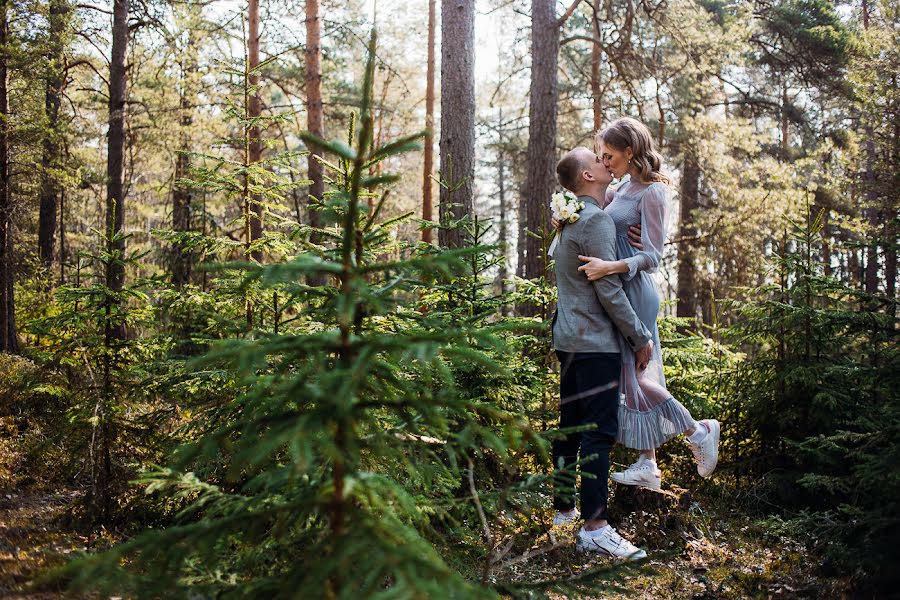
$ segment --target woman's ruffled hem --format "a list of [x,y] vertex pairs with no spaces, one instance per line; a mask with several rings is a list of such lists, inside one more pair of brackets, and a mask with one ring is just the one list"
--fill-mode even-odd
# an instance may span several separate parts
[[642,411],[630,408],[622,402],[619,406],[618,416],[619,424],[617,438],[618,442],[629,448],[641,450],[655,449],[674,437],[693,427],[694,420],[687,409],[673,397],[647,411]]

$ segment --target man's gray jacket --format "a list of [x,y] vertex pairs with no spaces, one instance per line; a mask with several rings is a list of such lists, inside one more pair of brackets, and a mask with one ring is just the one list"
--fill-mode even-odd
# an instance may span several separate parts
[[615,248],[615,225],[611,217],[600,208],[592,197],[580,195],[579,200],[585,204],[578,221],[566,224],[560,233],[560,239],[553,254],[558,292],[557,312],[552,327],[554,349],[567,352],[588,352],[619,353],[621,338],[635,351],[645,346],[652,336],[634,312],[627,298],[619,275],[611,275],[592,282],[577,268],[584,263],[578,259],[578,254],[610,261],[617,260]]

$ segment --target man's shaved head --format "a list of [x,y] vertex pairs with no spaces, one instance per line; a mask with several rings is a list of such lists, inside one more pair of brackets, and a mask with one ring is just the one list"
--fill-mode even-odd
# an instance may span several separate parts
[[582,181],[582,173],[589,168],[595,157],[593,153],[588,149],[583,147],[577,147],[566,153],[558,163],[556,169],[558,180],[561,186],[574,193],[577,193]]

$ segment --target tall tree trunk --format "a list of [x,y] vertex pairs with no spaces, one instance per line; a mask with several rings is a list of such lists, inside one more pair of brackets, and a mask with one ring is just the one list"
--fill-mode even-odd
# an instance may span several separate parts
[[[261,105],[258,88],[260,76],[256,70],[260,63],[259,10],[259,0],[249,0],[248,7],[248,40],[249,74],[248,79],[251,90],[249,98],[248,113],[248,119],[257,119],[261,114]],[[262,238],[263,208],[259,194],[251,193],[249,198],[252,211],[250,218],[250,244]],[[249,129],[249,164],[256,164],[260,162],[262,153],[260,128],[256,124]],[[262,250],[253,250],[251,256],[254,260],[262,262]]]
[[[192,95],[192,79],[197,67],[194,39],[194,30],[188,27],[186,47],[182,49],[181,70],[179,137],[180,150],[176,157],[173,192],[172,223],[173,230],[177,232],[188,232],[192,230],[192,194],[190,188],[182,182],[189,175],[189,162],[188,153],[191,147],[190,129],[193,122],[191,101]],[[190,283],[194,257],[184,243],[174,243],[172,250],[172,284],[179,289]]]
[[[508,277],[508,222],[506,192],[506,174],[505,163],[506,157],[504,133],[503,111],[501,106],[498,110],[498,130],[497,163],[499,211],[499,228],[498,241],[502,254],[498,275],[500,291],[501,295],[506,292],[505,282]],[[501,307],[502,314],[507,314],[508,308],[504,303]]]
[[524,277],[525,265],[525,241],[528,236],[527,231],[527,199],[520,194],[517,209],[517,227],[516,238],[517,242],[516,267],[516,273],[518,277]]
[[[109,106],[106,216],[107,252],[125,258],[125,240],[112,237],[124,231],[125,202],[124,188],[125,120],[127,81],[126,74],[126,58],[129,35],[128,23],[129,13],[129,0],[115,0],[113,7],[112,40],[109,81]],[[94,427],[91,444],[91,489],[87,499],[93,517],[100,522],[106,522],[110,516],[111,446],[114,437],[110,405],[113,395],[113,364],[117,343],[125,338],[125,331],[120,319],[113,316],[117,309],[114,300],[108,298],[105,305],[103,376],[102,390],[95,406]],[[106,263],[106,285],[113,291],[121,291],[124,286],[124,264],[120,259]]]
[[790,141],[789,99],[787,86],[787,82],[782,82],[781,117],[781,153],[782,161],[786,161],[789,159]]
[[59,253],[58,257],[59,269],[59,285],[65,284],[65,263],[67,257],[65,239],[65,220],[66,216],[65,209],[65,188],[61,188],[59,198],[59,216],[58,220],[59,226]]
[[[526,178],[521,197],[525,204],[526,228],[536,234],[548,227],[548,202],[556,186],[555,176],[557,123],[558,84],[557,78],[560,26],[554,11],[555,4],[554,0],[532,0],[532,24],[531,45],[532,65],[529,98],[529,136],[526,153]],[[523,277],[533,279],[544,276],[544,259],[541,255],[544,245],[540,239],[534,235],[527,235],[518,242],[524,246],[524,259]]]
[[[893,216],[897,214],[898,208],[895,195],[890,194],[887,199],[887,207],[885,213],[888,217],[884,221],[884,233],[885,271],[886,293],[889,298],[895,298],[896,290],[898,242],[896,225],[897,221]],[[894,165],[900,163],[900,121],[895,120],[892,134],[890,158]],[[892,77],[893,89],[897,88],[897,77],[895,73]]]
[[600,31],[599,2],[595,2],[593,9],[592,28],[593,32],[593,36],[591,59],[591,81],[592,101],[593,123],[593,131],[596,132],[602,128],[603,118],[603,110],[601,82],[601,71],[602,51],[600,35]]
[[[305,79],[305,86],[307,97],[307,128],[314,136],[324,138],[324,122],[323,103],[321,91],[321,30],[318,0],[306,0],[305,10],[306,14]],[[310,196],[320,201],[324,198],[324,172],[322,164],[314,158],[311,152],[308,158],[308,176],[312,183],[309,189]],[[319,226],[319,212],[309,208],[309,223],[315,227]]]
[[[443,225],[473,213],[474,137],[475,98],[474,89],[474,0],[444,0],[442,4],[441,79],[441,89],[445,91],[441,97],[440,174],[443,184],[440,190],[440,220]],[[449,230],[441,228],[438,235],[440,246],[457,248],[465,245],[464,234],[459,228]]]
[[[106,221],[107,232],[120,232],[124,230],[125,201],[124,194],[125,115],[126,105],[126,56],[129,33],[128,27],[129,9],[129,0],[115,0],[113,10],[112,46],[109,83],[110,91],[109,97]],[[111,264],[109,268],[108,284],[110,288],[117,291],[122,289],[124,282],[124,264]],[[124,257],[125,247],[124,240],[114,241],[110,240],[110,251],[117,251]]]
[[[428,132],[424,141],[424,161],[422,191],[423,200],[422,209],[422,219],[428,221],[432,220],[432,193],[433,187],[432,174],[433,170],[434,118],[435,84],[435,48],[436,26],[436,0],[429,0],[428,17],[428,37],[426,87],[426,128]],[[422,242],[431,243],[432,239],[432,229],[425,227],[422,231]]]
[[866,190],[865,194],[866,204],[864,211],[869,227],[867,234],[865,276],[865,289],[868,294],[875,294],[878,290],[878,245],[876,240],[878,236],[880,221],[878,198],[876,166],[876,152],[873,128],[868,124],[865,128],[865,147],[866,155],[865,168]]
[[685,147],[684,161],[680,184],[680,225],[678,255],[677,316],[695,319],[698,313],[699,280],[697,276],[696,253],[696,239],[697,231],[694,211],[699,205],[699,184],[700,170],[697,158],[689,142]]
[[[563,24],[574,11],[580,1],[575,0],[561,19],[556,18],[554,10],[555,3],[549,0],[532,0],[532,24],[531,47],[532,64],[529,97],[529,138],[526,153],[526,179],[519,195],[517,250],[517,272],[520,277],[531,279],[542,276],[545,262],[541,254],[543,246],[542,241],[529,234],[539,232],[547,226],[547,204],[556,184],[554,172],[556,159],[556,123],[558,92],[557,74],[560,30]],[[519,307],[522,313],[532,313],[537,307]]]
[[8,0],[0,0],[0,351],[15,353],[19,351],[16,331],[14,305],[14,272],[12,258],[13,243],[12,206],[10,171],[8,87],[9,35],[8,11],[9,7]]
[[[306,16],[306,44],[304,53],[305,61],[305,86],[307,97],[307,130],[318,138],[324,138],[324,114],[321,87],[321,23],[318,0],[306,0],[305,10]],[[319,212],[313,208],[313,202],[323,200],[325,191],[324,172],[323,166],[312,154],[322,150],[317,148],[310,148],[308,159],[308,177],[312,182],[309,188],[309,199],[308,214],[309,224],[314,227],[320,227]],[[308,284],[313,286],[324,285],[328,279],[322,275],[312,275],[307,278]],[[320,239],[314,234],[311,239],[315,244]]]
[[[866,261],[864,275],[864,283],[866,292],[870,294],[878,293],[878,247],[876,240],[879,223],[878,197],[876,167],[876,153],[874,131],[866,116],[863,116],[865,137],[864,143],[866,156],[865,167],[865,188],[866,206],[863,211],[870,227],[867,237],[866,254]],[[870,23],[870,18],[868,0],[862,0],[863,29],[868,31]]]
[[60,185],[52,170],[59,167],[60,150],[59,139],[59,114],[65,74],[64,67],[65,33],[68,26],[70,10],[67,0],[51,0],[49,10],[49,28],[47,58],[47,71],[45,81],[45,112],[47,120],[46,131],[43,143],[38,235],[38,245],[39,257],[49,272],[54,261],[55,234],[57,229],[57,215],[60,191]]

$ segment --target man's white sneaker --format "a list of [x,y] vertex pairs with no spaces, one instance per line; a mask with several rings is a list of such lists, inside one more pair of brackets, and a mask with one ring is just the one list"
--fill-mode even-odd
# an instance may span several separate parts
[[656,491],[660,490],[661,484],[661,472],[654,461],[642,457],[623,472],[615,472],[610,474],[610,478],[614,481],[621,484],[637,486],[649,488]]
[[598,552],[615,558],[629,560],[639,560],[647,557],[647,553],[619,535],[617,531],[611,526],[607,526],[597,532],[588,532],[583,528],[579,529],[576,547],[579,551]]
[[700,424],[706,427],[708,431],[707,435],[699,443],[695,444],[689,441],[688,444],[696,460],[698,473],[703,477],[709,477],[716,468],[718,460],[718,448],[720,437],[720,425],[718,421],[713,419],[701,420]]
[[555,511],[553,522],[554,527],[566,525],[574,522],[580,518],[580,512],[576,509],[568,512]]

